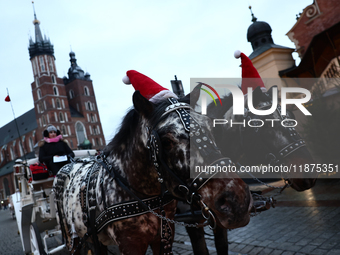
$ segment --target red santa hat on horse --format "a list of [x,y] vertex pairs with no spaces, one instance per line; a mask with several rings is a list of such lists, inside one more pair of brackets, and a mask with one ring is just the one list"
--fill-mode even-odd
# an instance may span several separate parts
[[126,76],[122,79],[125,84],[132,84],[133,87],[141,93],[141,95],[153,103],[158,103],[162,101],[167,98],[171,98],[170,97],[178,99],[178,97],[174,93],[167,89],[163,87],[159,84],[150,78],[141,73],[138,72],[134,70],[131,70],[127,71]]
[[234,57],[237,58],[241,58],[242,72],[242,83],[241,88],[244,95],[248,94],[248,87],[251,87],[253,91],[255,88],[259,86],[260,87],[262,91],[266,92],[267,91],[261,78],[258,72],[254,66],[253,65],[251,61],[245,54],[238,50],[234,52]]

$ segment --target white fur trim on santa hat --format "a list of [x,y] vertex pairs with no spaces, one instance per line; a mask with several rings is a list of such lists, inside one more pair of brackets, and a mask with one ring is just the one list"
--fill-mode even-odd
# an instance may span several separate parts
[[240,50],[236,50],[234,53],[234,57],[238,59],[238,57],[239,59],[241,55],[241,51]]
[[127,84],[127,85],[131,84],[130,80],[128,76],[124,76],[122,79],[123,83]]
[[161,91],[153,96],[153,97],[148,100],[153,103],[158,103],[165,100],[166,99],[171,97],[174,98],[178,99],[177,95],[172,92],[169,90],[163,90]]

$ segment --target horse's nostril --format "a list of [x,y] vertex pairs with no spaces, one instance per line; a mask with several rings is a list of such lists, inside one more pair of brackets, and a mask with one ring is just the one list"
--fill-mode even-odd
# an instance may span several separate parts
[[230,194],[229,194],[223,193],[216,202],[215,205],[218,211],[222,212],[220,213],[228,214],[232,212],[232,208],[231,204],[232,202],[232,198]]
[[224,213],[226,213],[226,214],[231,212],[231,209],[229,205],[227,204],[222,205],[220,207],[220,211]]

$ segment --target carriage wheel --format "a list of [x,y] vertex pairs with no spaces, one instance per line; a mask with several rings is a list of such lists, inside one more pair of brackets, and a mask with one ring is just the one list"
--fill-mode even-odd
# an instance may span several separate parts
[[30,226],[30,238],[31,254],[38,255],[46,255],[42,241],[42,239],[38,228],[36,223],[34,221]]

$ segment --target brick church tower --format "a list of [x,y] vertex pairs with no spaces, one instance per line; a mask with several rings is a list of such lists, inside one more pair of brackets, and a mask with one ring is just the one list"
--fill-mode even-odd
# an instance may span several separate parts
[[49,38],[43,37],[40,28],[40,23],[34,10],[35,42],[31,37],[29,40],[29,53],[33,71],[34,81],[31,85],[37,124],[36,136],[37,140],[43,139],[43,132],[50,123],[58,128],[61,132],[64,139],[73,150],[90,148],[97,149],[103,149],[105,145],[105,141],[101,125],[92,82],[88,73],[84,74],[84,71],[77,65],[74,52],[70,52],[71,62],[71,66],[68,72],[68,77],[62,79],[57,76],[57,71],[55,63],[54,49]]

